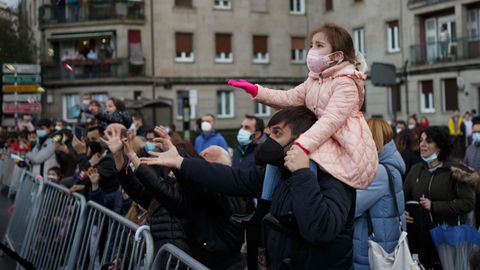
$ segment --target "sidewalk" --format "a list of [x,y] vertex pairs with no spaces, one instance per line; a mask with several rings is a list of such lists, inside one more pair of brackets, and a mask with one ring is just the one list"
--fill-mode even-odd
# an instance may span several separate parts
[[[7,194],[4,192],[0,192],[0,237],[1,241],[3,241],[4,235],[5,232],[8,224],[9,216],[7,212],[8,207],[10,207],[11,203],[9,199],[7,198]],[[9,257],[5,254],[2,254],[4,255],[0,257],[0,269],[5,270],[15,269],[16,265],[14,261]]]

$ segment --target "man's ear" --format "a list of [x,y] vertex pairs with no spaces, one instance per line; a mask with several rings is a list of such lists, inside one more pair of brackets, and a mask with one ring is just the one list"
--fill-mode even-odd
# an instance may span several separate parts
[[255,131],[253,134],[253,141],[255,141],[261,138],[262,134],[260,131]]

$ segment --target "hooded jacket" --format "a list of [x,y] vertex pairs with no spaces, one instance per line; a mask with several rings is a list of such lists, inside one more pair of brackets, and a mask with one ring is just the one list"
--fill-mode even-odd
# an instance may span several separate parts
[[[386,252],[391,253],[397,245],[400,234],[400,225],[399,216],[401,217],[403,229],[405,230],[404,209],[404,200],[402,180],[402,175],[405,171],[405,164],[400,154],[397,150],[393,140],[384,145],[384,151],[378,155],[380,164],[377,170],[377,176],[366,190],[357,190],[356,208],[355,215],[354,246],[354,266],[356,270],[366,270],[370,269],[368,255],[368,219],[366,214],[369,209],[372,221],[374,237],[372,240],[380,244]],[[385,166],[387,166],[393,177],[394,190],[399,209],[398,214],[390,191],[388,175]]]
[[311,153],[310,158],[316,162],[320,167],[336,178],[354,188],[366,188],[374,178],[377,171],[378,159],[376,148],[369,128],[360,109],[364,101],[364,74],[356,70],[354,65],[349,62],[345,62],[327,69],[320,74],[310,73],[306,81],[293,89],[289,90],[272,90],[258,85],[258,95],[252,100],[277,108],[292,106],[305,106],[317,115],[318,120],[311,128],[301,135],[297,141]]
[[446,160],[443,165],[432,172],[430,172],[425,162],[419,163],[413,166],[406,179],[404,186],[405,201],[419,201],[422,196],[431,200],[431,212],[434,224],[447,224],[453,226],[458,225],[459,219],[461,224],[465,223],[467,213],[471,211],[474,207],[475,199],[475,188],[480,182],[480,174],[472,169],[452,160]]

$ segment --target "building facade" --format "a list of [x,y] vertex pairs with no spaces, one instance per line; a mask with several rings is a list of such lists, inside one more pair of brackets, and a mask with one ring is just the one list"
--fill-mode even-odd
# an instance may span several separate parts
[[[455,108],[464,111],[478,108],[480,96],[477,79],[480,58],[477,44],[479,24],[478,8],[480,1],[384,0],[348,0],[344,1],[322,0],[318,1],[298,0],[277,1],[271,0],[207,0],[83,1],[24,0],[24,7],[28,9],[38,46],[46,94],[44,112],[48,116],[58,116],[74,122],[82,92],[92,92],[100,102],[111,95],[125,100],[129,108],[141,111],[147,120],[160,124],[174,123],[181,127],[185,101],[189,100],[191,121],[206,113],[217,115],[218,128],[236,128],[246,113],[268,118],[272,113],[271,108],[253,102],[248,95],[227,85],[227,79],[242,78],[277,89],[288,89],[302,82],[307,76],[305,60],[310,41],[310,31],[327,22],[337,23],[352,32],[356,49],[364,54],[370,67],[374,62],[390,63],[396,66],[398,86],[393,88],[376,87],[368,80],[366,86],[366,115],[392,116],[395,109],[400,120],[413,113],[429,117],[434,124],[442,124]],[[447,32],[440,33],[440,26],[445,24]],[[402,76],[405,66],[408,76]]]

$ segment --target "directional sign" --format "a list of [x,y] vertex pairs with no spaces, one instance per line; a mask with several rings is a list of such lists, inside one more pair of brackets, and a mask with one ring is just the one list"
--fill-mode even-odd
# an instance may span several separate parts
[[18,76],[10,75],[3,75],[3,77],[2,78],[4,83],[10,83],[31,84],[41,83],[41,76],[39,75],[16,75]]
[[[18,94],[16,98],[17,102],[39,102],[41,99],[41,95],[39,94]],[[11,94],[5,94],[3,97],[3,101],[6,102],[15,102],[15,95]]]
[[4,113],[40,113],[41,111],[41,104],[39,103],[21,103],[17,104],[13,103],[4,103],[3,102],[2,107]]
[[3,88],[3,92],[41,92],[40,87],[39,85],[4,85]]
[[8,74],[12,74],[16,72],[18,74],[40,74],[41,70],[41,69],[40,65],[36,64],[3,64],[3,73]]

